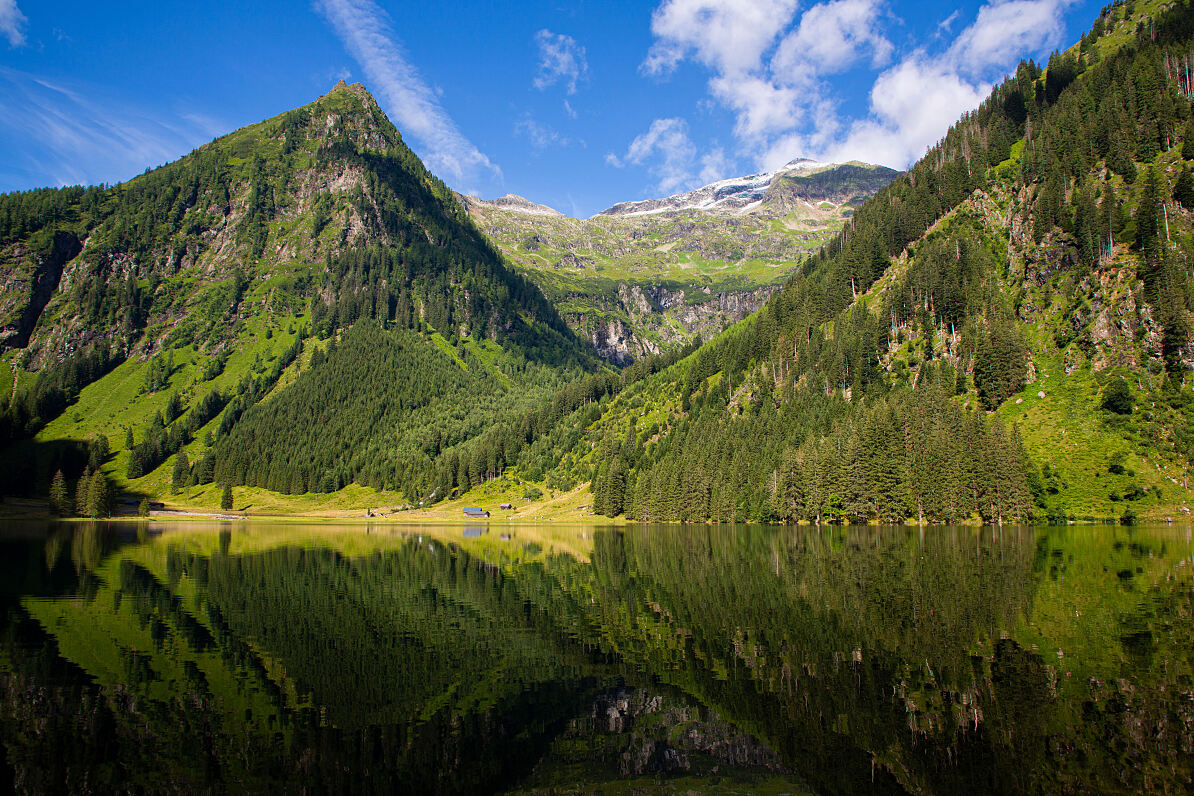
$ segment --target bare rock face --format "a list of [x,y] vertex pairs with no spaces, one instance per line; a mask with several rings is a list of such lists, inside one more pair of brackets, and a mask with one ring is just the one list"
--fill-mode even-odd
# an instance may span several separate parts
[[507,194],[494,200],[486,200],[472,196],[457,194],[457,197],[469,212],[475,212],[490,208],[521,213],[533,216],[542,216],[564,218],[564,214],[546,205],[538,204],[515,194]]
[[80,241],[70,233],[60,231],[54,234],[49,252],[38,254],[21,244],[15,244],[0,252],[0,321],[0,352],[10,348],[22,348],[26,346],[42,311],[57,289],[67,262],[76,257],[82,248]]
[[718,211],[729,213],[761,212],[771,215],[784,215],[798,203],[827,201],[838,204],[868,197],[900,173],[884,167],[858,163],[823,164],[799,157],[776,171],[721,180],[691,191],[662,198],[618,203],[598,214],[605,216],[631,216],[687,210]]
[[662,285],[622,284],[618,286],[615,297],[602,302],[603,313],[563,312],[564,320],[594,347],[599,355],[615,364],[624,365],[644,356],[660,352],[664,346],[683,343],[698,335],[708,339],[757,310],[779,287],[773,286],[730,292],[716,292],[692,288],[681,290]]
[[800,261],[830,238],[852,216],[854,206],[891,181],[899,172],[862,163],[822,164],[798,158],[774,172],[727,179],[676,196],[620,203],[587,219],[572,218],[512,194],[491,200],[457,195],[473,220],[509,259],[551,298],[572,329],[611,362],[622,363],[700,335],[707,338],[756,310]]

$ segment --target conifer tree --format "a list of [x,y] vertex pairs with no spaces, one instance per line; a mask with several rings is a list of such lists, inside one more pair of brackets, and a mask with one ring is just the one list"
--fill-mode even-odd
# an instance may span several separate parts
[[110,516],[110,505],[111,497],[109,485],[102,471],[98,470],[92,474],[90,482],[87,499],[87,516],[97,518]]
[[1192,114],[1187,123],[1184,133],[1184,138],[1181,153],[1183,159],[1188,160],[1194,160],[1194,114]]
[[75,501],[75,512],[76,516],[87,516],[89,504],[89,494],[92,472],[89,466],[77,481]]
[[180,450],[176,455],[172,473],[172,492],[177,493],[187,486],[190,473],[190,465],[185,451]]
[[49,496],[50,508],[53,513],[58,516],[67,516],[71,511],[71,504],[68,493],[64,476],[60,469],[55,472],[50,485]]
[[1194,176],[1192,176],[1189,166],[1183,168],[1173,188],[1173,199],[1179,203],[1187,210],[1194,210]]
[[110,451],[109,442],[106,436],[102,434],[97,434],[90,440],[88,445],[89,459],[89,465],[93,471],[98,469],[103,462],[108,458]]
[[227,511],[232,510],[234,505],[232,488],[231,484],[226,483],[224,486],[221,498],[221,509]]

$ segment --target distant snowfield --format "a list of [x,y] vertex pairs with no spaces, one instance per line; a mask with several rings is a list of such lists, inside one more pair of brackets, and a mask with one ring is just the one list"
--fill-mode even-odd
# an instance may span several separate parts
[[[777,177],[806,177],[847,164],[825,163],[798,157],[775,171],[720,180],[694,190],[662,198],[621,202],[590,217],[636,217],[691,210],[739,215],[745,215],[763,206],[768,191]],[[492,200],[486,200],[471,196],[462,197],[467,206],[495,208],[530,216],[569,218],[564,214],[546,205],[536,203],[515,194],[509,194]],[[851,161],[852,165],[866,165]]]
[[768,189],[776,176],[807,176],[833,167],[839,164],[828,164],[798,157],[776,171],[730,178],[714,182],[695,190],[663,198],[618,203],[596,215],[635,216],[685,210],[724,211],[741,214],[747,213],[761,205]]

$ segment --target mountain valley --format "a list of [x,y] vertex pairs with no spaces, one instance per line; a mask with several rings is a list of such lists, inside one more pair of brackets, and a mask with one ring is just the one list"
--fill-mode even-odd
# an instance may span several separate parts
[[709,337],[754,312],[794,270],[799,262],[837,233],[859,205],[898,174],[895,170],[857,163],[820,164],[798,158],[775,172],[725,180],[668,198],[620,203],[587,219],[576,219],[513,195],[490,201],[464,196],[459,197],[482,230],[553,301],[569,325],[605,358],[621,365],[699,336]]
[[1188,519],[1194,430],[1191,260],[1194,256],[1194,92],[1186,65],[1194,55],[1194,15],[1185,3],[1118,2],[1105,9],[1079,43],[1040,66],[1026,61],[904,174],[877,166],[794,161],[775,173],[728,180],[668,198],[620,203],[588,219],[574,219],[515,195],[489,201],[456,194],[424,167],[363,86],[340,84],[315,102],[207,143],[181,159],[119,185],[46,189],[0,196],[0,478],[15,510],[94,515],[153,502],[208,512],[371,514],[453,520],[467,504],[521,520],[601,516],[651,522],[1044,522]]

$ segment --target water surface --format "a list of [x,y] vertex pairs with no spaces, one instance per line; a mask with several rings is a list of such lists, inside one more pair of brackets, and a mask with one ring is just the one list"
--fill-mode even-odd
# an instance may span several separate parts
[[669,792],[794,793],[1125,793],[1190,791],[1194,766],[1194,627],[1191,623],[1194,550],[1190,528],[864,528],[467,526],[426,528],[245,522],[221,524],[0,524],[0,787],[35,792],[108,790],[603,793]]

